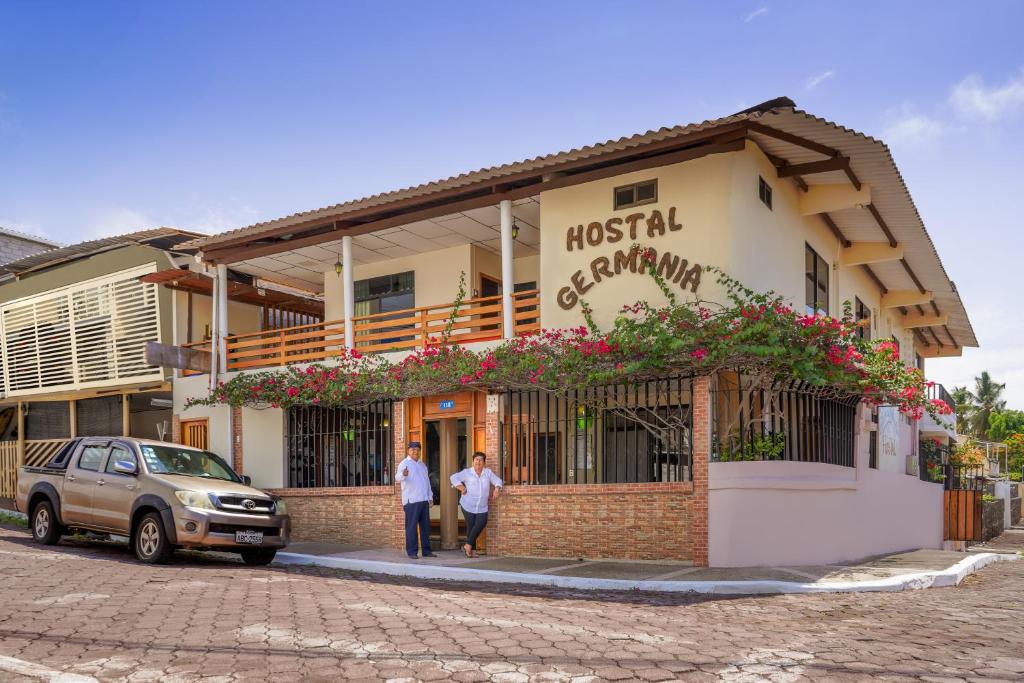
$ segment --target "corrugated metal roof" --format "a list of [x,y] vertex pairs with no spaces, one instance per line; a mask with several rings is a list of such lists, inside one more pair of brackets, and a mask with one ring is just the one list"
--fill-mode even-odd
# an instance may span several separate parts
[[193,240],[202,234],[168,227],[161,227],[141,231],[87,241],[42,252],[0,266],[0,273],[20,275],[118,248],[135,244],[149,244],[163,248],[172,248],[191,251],[184,243]]
[[[328,220],[344,220],[346,216],[370,209],[383,209],[392,204],[505,180],[524,173],[546,173],[587,160],[599,161],[601,157],[632,149],[642,152],[643,147],[705,133],[714,129],[745,122],[755,123],[798,136],[836,150],[850,159],[851,167],[862,182],[872,186],[872,201],[897,239],[904,245],[905,258],[925,287],[933,292],[941,311],[950,314],[949,330],[959,346],[977,346],[977,340],[959,295],[944,268],[888,147],[877,139],[798,109],[790,99],[778,98],[727,117],[652,131],[512,163],[482,169],[411,187],[353,200],[193,240],[183,246],[201,250],[252,239],[270,231]],[[882,232],[867,211],[851,209],[830,214],[848,238],[869,241],[882,240]],[[819,152],[751,130],[747,133],[767,152],[794,164],[822,160]],[[917,288],[899,262],[878,264],[876,271],[889,290]],[[838,172],[817,174],[803,179],[809,184],[845,181],[845,176]]]
[[22,240],[52,247],[59,247],[63,246],[62,244],[45,238],[9,228],[0,227],[0,234]]

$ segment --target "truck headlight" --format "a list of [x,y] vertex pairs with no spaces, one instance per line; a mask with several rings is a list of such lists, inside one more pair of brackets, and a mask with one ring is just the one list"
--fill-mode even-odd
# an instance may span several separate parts
[[208,494],[195,491],[182,490],[180,491],[175,491],[175,495],[182,504],[187,507],[212,510],[215,509],[210,499]]
[[287,514],[287,505],[283,499],[275,499],[275,506],[276,514]]

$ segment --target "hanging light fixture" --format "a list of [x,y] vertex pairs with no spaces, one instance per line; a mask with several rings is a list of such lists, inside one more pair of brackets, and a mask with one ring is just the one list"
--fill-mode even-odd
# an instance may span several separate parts
[[334,270],[339,277],[343,271],[343,264],[341,260],[341,254],[339,253],[338,259],[334,265]]
[[518,238],[519,231],[519,227],[515,219],[513,220],[511,231],[511,235],[514,241]]

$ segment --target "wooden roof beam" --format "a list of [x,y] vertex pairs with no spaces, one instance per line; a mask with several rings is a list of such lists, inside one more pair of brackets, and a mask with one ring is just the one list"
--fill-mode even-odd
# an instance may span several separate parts
[[935,346],[920,349],[920,355],[924,358],[957,357],[961,356],[963,351],[962,347],[957,347],[945,346],[941,347]]
[[941,314],[939,315],[915,313],[911,312],[901,318],[900,322],[905,329],[923,328],[927,327],[938,326],[947,324],[949,318],[948,314]]
[[777,172],[779,177],[787,177],[845,170],[849,165],[849,159],[840,155],[825,160],[789,165],[783,168],[779,168]]
[[882,308],[896,308],[926,303],[932,300],[932,291],[921,292],[917,290],[895,290],[889,291],[882,295],[880,304]]
[[801,215],[808,215],[835,211],[852,208],[863,208],[871,203],[871,188],[867,185],[862,186],[859,190],[851,188],[848,184],[822,184],[810,186],[805,193],[799,196],[799,210]]
[[892,246],[884,242],[854,242],[842,249],[840,255],[840,265],[849,266],[884,262],[902,259],[904,250],[902,245]]

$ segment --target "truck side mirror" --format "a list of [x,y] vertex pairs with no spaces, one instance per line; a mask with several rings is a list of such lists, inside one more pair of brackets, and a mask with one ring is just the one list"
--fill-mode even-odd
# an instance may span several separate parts
[[241,475],[241,481],[244,485],[249,486],[251,485],[251,477],[247,475]]
[[137,466],[134,462],[125,460],[119,460],[114,463],[113,469],[116,473],[128,475],[135,475],[137,472]]

